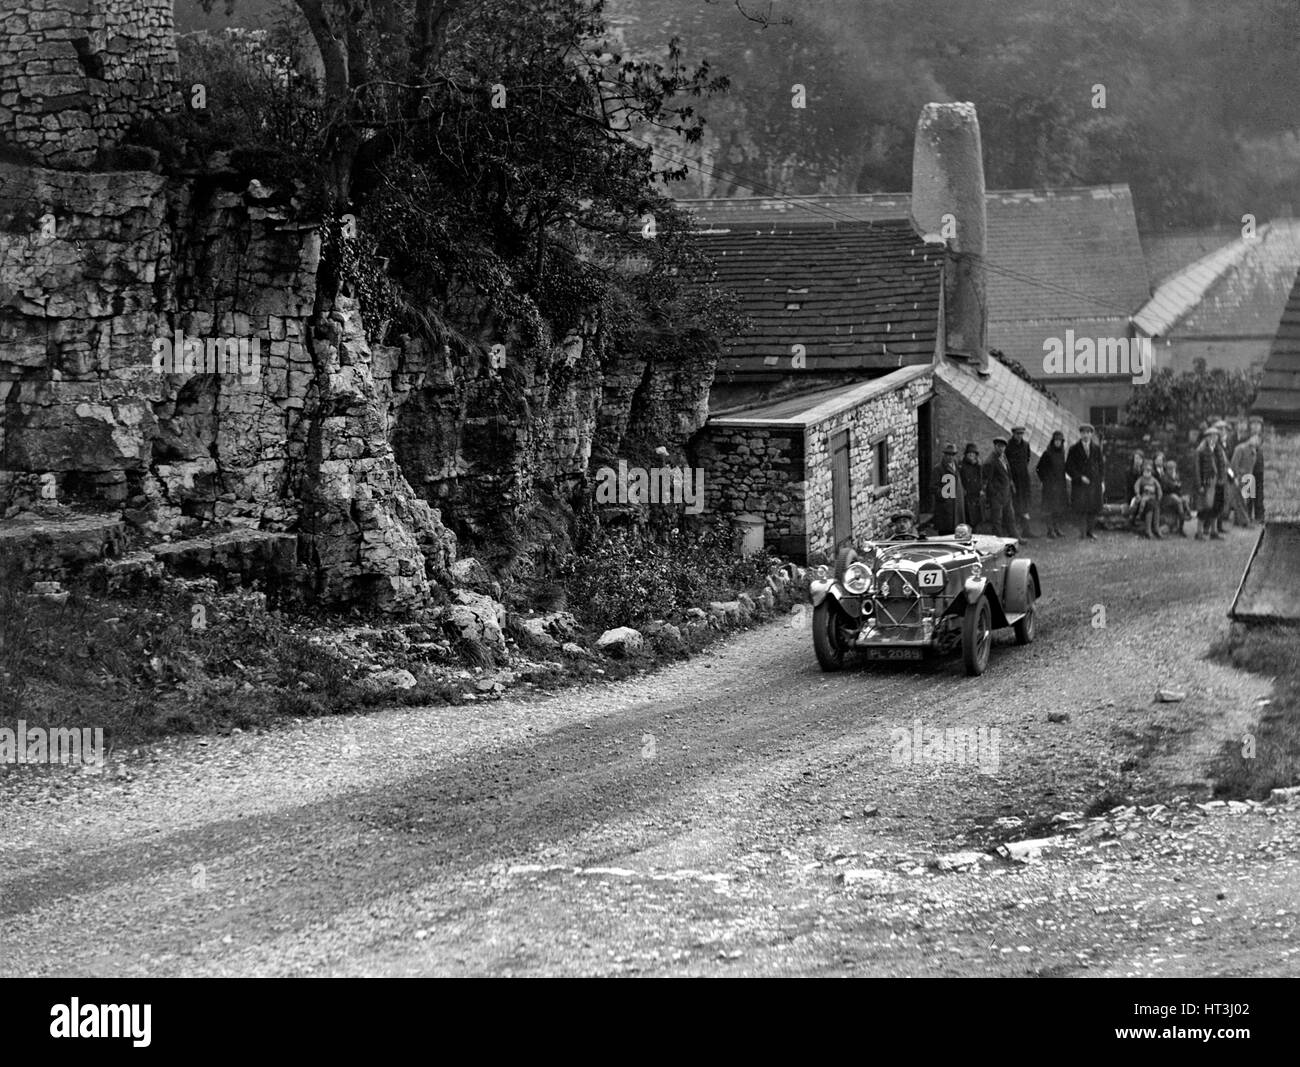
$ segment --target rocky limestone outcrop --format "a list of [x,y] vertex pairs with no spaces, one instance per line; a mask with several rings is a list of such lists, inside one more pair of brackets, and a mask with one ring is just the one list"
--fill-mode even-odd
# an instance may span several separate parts
[[0,164],[0,505],[23,505],[39,497],[103,507],[125,505],[128,518],[152,537],[192,537],[213,524],[301,534],[298,555],[311,591],[325,601],[362,599],[386,607],[418,603],[455,556],[455,539],[403,478],[390,442],[395,408],[408,393],[402,352],[367,343],[356,302],[340,297],[316,319],[316,278],[321,246],[315,227],[297,222],[291,195],[252,181],[226,189],[235,177],[217,164],[204,184],[146,172],[87,173]]

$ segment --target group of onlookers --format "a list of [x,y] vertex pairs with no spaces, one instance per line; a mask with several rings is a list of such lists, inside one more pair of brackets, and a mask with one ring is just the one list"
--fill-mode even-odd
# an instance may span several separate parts
[[[1128,517],[1145,538],[1162,538],[1164,529],[1185,537],[1184,524],[1195,514],[1198,520],[1197,539],[1221,539],[1227,517],[1246,527],[1262,517],[1263,460],[1260,443],[1262,424],[1254,419],[1239,437],[1224,419],[1203,422],[1190,482],[1183,482],[1176,460],[1157,450],[1149,459],[1142,450],[1135,453],[1128,480]],[[947,444],[934,478],[933,526],[941,534],[951,533],[963,521],[976,531],[1029,540],[1030,450],[1024,427],[1014,427],[1011,439],[994,437],[992,454],[984,461],[975,442],[968,443],[959,462],[954,444]],[[1095,526],[1103,507],[1105,490],[1105,456],[1092,424],[1082,424],[1078,440],[1067,449],[1063,432],[1056,432],[1034,468],[1042,488],[1042,511],[1048,538],[1065,537],[1062,524],[1071,510],[1079,520],[1081,539],[1096,539]]]

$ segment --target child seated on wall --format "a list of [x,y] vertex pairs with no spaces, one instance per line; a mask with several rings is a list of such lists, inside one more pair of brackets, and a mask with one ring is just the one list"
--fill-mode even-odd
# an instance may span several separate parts
[[1141,526],[1141,536],[1146,539],[1162,537],[1156,522],[1163,490],[1159,481],[1154,475],[1153,466],[1149,460],[1142,464],[1141,473],[1134,484],[1134,496],[1130,503],[1130,510]]

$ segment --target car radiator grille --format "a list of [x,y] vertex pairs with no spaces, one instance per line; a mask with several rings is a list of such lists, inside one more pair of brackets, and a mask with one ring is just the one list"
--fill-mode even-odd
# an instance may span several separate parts
[[874,603],[877,626],[895,628],[900,627],[915,628],[919,640],[921,619],[921,599],[913,597],[904,597],[900,598],[877,598]]

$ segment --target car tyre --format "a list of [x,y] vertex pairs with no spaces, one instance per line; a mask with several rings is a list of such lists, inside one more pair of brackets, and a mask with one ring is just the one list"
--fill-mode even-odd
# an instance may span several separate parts
[[1032,577],[1027,577],[1026,608],[1024,615],[1013,625],[1017,644],[1025,646],[1034,640],[1036,628],[1035,593]]
[[966,673],[971,676],[981,676],[987,668],[992,644],[992,615],[990,603],[986,595],[981,595],[975,603],[968,605],[963,616],[962,631],[962,654]]
[[814,649],[818,663],[824,672],[833,672],[842,669],[847,648],[842,622],[843,614],[831,598],[828,597],[814,608],[812,623]]

